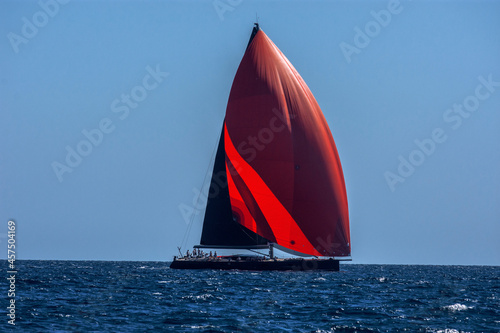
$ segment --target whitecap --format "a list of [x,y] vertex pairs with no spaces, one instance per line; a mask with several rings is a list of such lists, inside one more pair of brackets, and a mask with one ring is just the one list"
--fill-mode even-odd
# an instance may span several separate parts
[[461,311],[466,310],[471,308],[473,307],[469,307],[463,304],[458,303],[454,303],[456,304],[444,306],[443,309],[448,310],[453,312],[457,311]]
[[205,300],[214,296],[211,295],[211,294],[205,294],[197,296],[194,298],[199,299]]
[[192,329],[206,329],[215,328],[215,326],[211,325],[200,325],[202,326],[194,325],[189,326],[185,325],[181,325],[184,327],[188,327]]
[[206,300],[210,298],[213,298],[214,296],[210,294],[203,294],[201,295],[196,295],[198,296],[191,295],[182,297],[182,299],[188,299],[197,300],[201,299],[202,300]]
[[419,281],[415,283],[418,285],[423,284],[427,284],[431,282],[424,280],[419,280]]

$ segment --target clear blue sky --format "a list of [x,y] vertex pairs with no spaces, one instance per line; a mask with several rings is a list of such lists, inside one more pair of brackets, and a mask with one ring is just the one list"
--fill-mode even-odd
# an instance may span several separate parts
[[[0,135],[0,234],[1,258],[6,258],[7,222],[11,217],[17,221],[18,258],[32,259],[170,260],[188,228],[181,210],[194,204],[196,189],[201,189],[221,128],[231,83],[245,49],[257,11],[262,29],[286,55],[310,87],[324,113],[332,131],[344,169],[350,212],[353,263],[464,264],[500,265],[500,38],[500,2],[455,1],[417,2],[365,1],[361,2],[297,1],[73,1],[63,4],[45,0],[45,9],[36,1],[0,1]],[[186,245],[191,246],[198,242],[203,211],[196,216]],[[67,148],[87,154],[80,159],[69,157],[72,171],[68,173]],[[85,130],[93,135],[94,145],[81,132]],[[102,138],[93,130],[100,127]],[[420,149],[414,140],[424,143]]]

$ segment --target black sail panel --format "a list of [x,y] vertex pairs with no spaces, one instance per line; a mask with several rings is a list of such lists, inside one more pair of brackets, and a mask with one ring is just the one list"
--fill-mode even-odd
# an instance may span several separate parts
[[210,187],[200,243],[202,246],[225,247],[233,247],[237,248],[246,247],[253,247],[259,245],[267,245],[267,240],[233,220],[233,216],[227,182],[225,162],[224,139],[224,133],[222,132],[217,149]]
[[260,28],[258,23],[255,23],[253,28],[252,31],[251,36],[247,45],[247,50],[252,41],[255,36],[260,29]]

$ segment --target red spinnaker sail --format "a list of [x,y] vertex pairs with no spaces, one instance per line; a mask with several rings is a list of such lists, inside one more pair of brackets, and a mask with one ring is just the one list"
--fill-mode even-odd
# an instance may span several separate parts
[[288,60],[263,31],[258,29],[247,48],[234,79],[228,102],[223,133],[229,194],[234,219],[240,224],[270,241],[294,251],[317,256],[349,256],[351,252],[347,196],[341,164],[335,144],[327,123],[316,100],[299,74]]

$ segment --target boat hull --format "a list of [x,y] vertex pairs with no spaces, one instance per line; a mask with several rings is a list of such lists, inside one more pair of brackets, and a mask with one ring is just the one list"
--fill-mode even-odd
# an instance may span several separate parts
[[322,270],[333,271],[339,271],[339,261],[332,259],[267,259],[237,260],[231,259],[209,259],[203,258],[201,259],[192,258],[188,259],[176,259],[171,263],[170,268],[175,269],[200,269],[235,270],[271,271],[291,271],[289,270],[298,271]]

